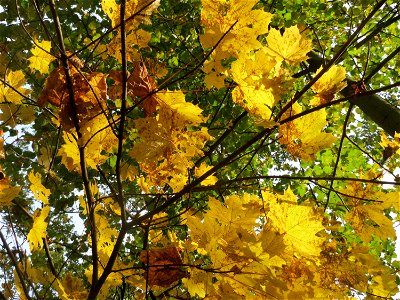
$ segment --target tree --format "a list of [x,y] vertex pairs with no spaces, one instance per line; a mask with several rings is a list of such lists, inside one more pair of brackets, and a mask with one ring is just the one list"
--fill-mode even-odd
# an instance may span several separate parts
[[398,292],[400,263],[394,253],[400,206],[399,175],[400,139],[398,98],[399,92],[399,5],[392,1],[350,1],[346,2],[296,1],[134,0],[70,1],[2,1],[0,5],[1,23],[0,116],[2,130],[0,184],[1,238],[1,299],[203,299],[297,299],[361,297],[371,299],[390,299]]

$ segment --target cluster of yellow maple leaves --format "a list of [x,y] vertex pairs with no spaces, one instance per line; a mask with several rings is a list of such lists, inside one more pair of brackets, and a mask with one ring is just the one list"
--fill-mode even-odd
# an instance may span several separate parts
[[[180,217],[189,230],[189,238],[183,242],[170,232],[168,238],[162,237],[161,230],[150,232],[152,249],[141,254],[141,262],[158,264],[146,275],[150,285],[163,287],[183,277],[182,282],[192,296],[226,299],[238,297],[265,299],[336,297],[345,296],[350,287],[382,296],[387,296],[396,292],[394,277],[361,243],[350,246],[329,237],[329,231],[340,231],[339,224],[333,224],[311,205],[298,203],[296,197],[289,188],[283,195],[263,190],[262,197],[248,194],[227,196],[224,203],[213,198],[209,198],[209,210],[203,214],[186,213]],[[258,123],[267,128],[279,125],[279,120],[272,120],[272,109],[281,101],[280,96],[293,87],[290,69],[307,59],[307,54],[312,48],[311,40],[296,26],[286,28],[283,34],[274,28],[268,29],[273,14],[254,8],[256,0],[237,1],[203,0],[201,20],[205,30],[200,39],[204,48],[214,50],[202,69],[206,73],[205,82],[209,87],[224,88],[226,78],[232,78],[236,85],[232,93],[233,101],[251,114]],[[142,62],[135,62],[128,80],[128,96],[139,98],[146,117],[134,120],[129,125],[136,130],[129,155],[138,162],[143,176],[135,176],[139,172],[128,165],[125,170],[124,179],[137,182],[144,192],[161,192],[167,183],[175,193],[179,191],[187,184],[187,170],[194,167],[193,158],[201,156],[203,147],[212,137],[202,125],[206,120],[200,108],[186,101],[183,91],[157,91],[157,86]],[[64,128],[64,142],[58,153],[69,172],[80,172],[79,147],[85,145],[87,166],[94,169],[107,160],[117,141],[112,129],[118,120],[104,113],[107,99],[119,100],[121,85],[121,74],[114,70],[107,74],[82,72],[78,59],[71,56],[70,67],[81,134],[79,139],[72,118],[65,77],[61,68],[54,69],[48,76],[38,103],[41,107],[49,102],[59,114],[54,123]],[[343,193],[354,196],[352,208],[345,217],[365,244],[370,243],[372,234],[382,239],[396,239],[392,223],[383,213],[392,207],[399,211],[399,193],[384,193],[354,182]],[[326,124],[326,111],[322,109],[279,126],[279,141],[293,155],[305,160],[312,160],[317,152],[332,145],[336,139],[332,134],[322,132]],[[157,1],[127,1],[127,59],[132,62],[139,60],[138,48],[146,47],[151,35],[139,27],[159,5]],[[30,172],[29,177],[31,191],[43,207],[35,211],[33,226],[27,237],[32,251],[40,251],[43,247],[50,207],[48,201],[50,191],[41,184],[41,175]],[[95,210],[101,266],[106,264],[112,251],[117,231],[110,225],[105,212],[119,213],[111,198],[103,197],[93,182],[92,195],[103,200]],[[33,282],[53,284],[61,299],[82,299],[88,295],[81,280],[68,274],[61,280],[54,278],[47,272],[33,268],[28,261],[24,264],[26,272]],[[336,93],[345,87],[345,69],[340,66],[333,66],[312,86],[315,96],[310,104],[315,106],[330,101]],[[146,284],[141,271],[134,269],[117,260],[113,268],[123,270],[110,274],[100,293],[105,298],[109,288],[120,285],[122,281],[145,290]],[[24,96],[29,94],[22,71],[9,71],[5,78],[7,84],[0,86],[0,101],[20,105]],[[35,44],[31,50],[30,68],[44,74],[49,74],[49,66],[54,59],[50,42],[33,40]],[[11,187],[6,177],[0,181],[0,205],[9,205],[19,192],[20,187]],[[115,0],[102,0],[102,8],[111,20],[114,28],[120,23],[119,6]],[[120,61],[120,38],[118,33],[106,47],[107,53]],[[282,115],[282,119],[302,112],[302,106],[296,103]],[[169,264],[186,264],[188,275],[161,266]],[[197,178],[212,167],[203,164],[194,170]],[[217,181],[216,176],[209,176],[202,184],[211,185]],[[362,205],[363,198],[380,200],[370,205]],[[237,59],[227,68],[225,61],[233,57]],[[93,271],[90,267],[86,273],[90,283]],[[85,202],[81,197],[81,208],[87,214]],[[107,76],[115,81],[111,86],[106,83]],[[140,10],[140,18],[129,18]],[[22,291],[17,277],[17,288]],[[265,40],[258,38],[266,35]]]

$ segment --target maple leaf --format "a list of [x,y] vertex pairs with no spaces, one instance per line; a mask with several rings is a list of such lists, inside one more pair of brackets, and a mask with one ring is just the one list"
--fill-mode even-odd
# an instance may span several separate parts
[[126,162],[123,162],[121,165],[121,178],[124,182],[126,180],[130,181],[134,181],[136,179],[136,175],[138,175],[138,172],[136,167]]
[[391,140],[388,138],[384,132],[382,132],[381,135],[381,141],[379,144],[384,148],[383,155],[383,159],[386,160],[390,158],[392,156],[397,153],[399,156],[400,154],[400,133],[396,132],[393,139]]
[[283,34],[281,35],[280,31],[273,28],[269,31],[267,38],[268,48],[265,50],[278,61],[285,61],[292,65],[295,65],[307,59],[307,53],[312,50],[312,44],[311,40],[310,40],[300,33],[298,26],[291,26],[293,27],[286,28]]
[[388,298],[397,294],[399,290],[399,286],[396,283],[396,275],[395,277],[393,273],[392,275],[388,269],[386,272],[380,272],[382,273],[373,277],[372,283],[369,287],[369,291],[370,290],[372,295],[383,298]]
[[[107,92],[106,75],[98,72],[93,72],[89,74],[79,73],[73,74],[75,109],[79,119],[82,123],[86,121],[90,122],[91,121],[102,113],[105,106],[105,101],[107,97]],[[64,85],[63,96],[61,102],[61,107],[59,115],[61,126],[62,124],[65,130],[70,131],[75,128],[72,116],[73,112],[72,106],[69,100],[68,93]]]
[[[203,70],[206,74],[205,82],[210,86],[223,87],[224,74],[225,68],[221,63],[223,60],[233,56],[236,57],[247,54],[262,47],[262,45],[257,37],[268,32],[268,27],[273,15],[260,9],[252,9],[255,5],[257,1],[251,0],[243,1],[202,1],[203,8],[201,16],[201,21],[205,28],[205,33],[200,36],[200,42],[204,48],[210,48],[215,46],[219,42],[218,46],[211,55],[211,63],[207,62],[204,66]],[[220,39],[224,35],[224,39]]]
[[[334,64],[327,72],[322,75],[312,87],[312,90],[317,93],[317,97],[321,100],[319,104],[323,104],[328,102],[332,100],[335,94],[345,88],[347,84],[345,80],[346,78],[346,71],[344,67],[335,65]],[[321,66],[316,73],[317,74],[322,70]]]
[[207,118],[202,116],[202,109],[196,105],[189,102],[186,102],[184,93],[180,91],[175,91],[171,92],[157,93],[157,100],[160,106],[159,118],[160,122],[170,127],[183,127],[191,125],[198,125],[206,121]]
[[115,243],[115,239],[118,234],[117,230],[110,226],[110,222],[104,214],[105,207],[96,207],[95,216],[96,226],[98,239],[97,241],[99,249],[100,261],[105,264],[110,256],[114,247]]
[[[62,287],[61,291],[67,294],[68,296],[67,300],[68,299],[86,299],[87,297],[88,292],[85,287],[83,281],[79,278],[74,276],[70,273],[67,273],[60,283],[59,281],[59,286]],[[59,291],[61,289],[59,287],[58,289]]]
[[16,105],[12,103],[2,103],[0,106],[0,119],[3,125],[14,127],[18,124],[28,124],[32,122],[35,118],[35,110],[34,106],[30,105]]
[[48,223],[45,221],[49,214],[50,210],[50,206],[45,206],[41,209],[37,209],[34,213],[33,218],[33,225],[27,236],[29,243],[31,251],[34,251],[42,249],[43,245],[43,238],[46,238],[46,232]]
[[[140,23],[150,24],[150,17],[154,10],[156,10],[160,4],[160,0],[148,0],[136,1],[132,0],[126,2],[126,14],[125,18],[129,19],[130,16],[135,15],[135,17],[127,23],[127,32],[133,29],[131,28],[136,28]],[[112,22],[112,26],[115,27],[120,23],[120,5],[114,0],[102,0],[101,3],[102,10],[108,15]]]
[[29,64],[30,69],[39,71],[41,74],[45,74],[49,72],[49,68],[50,64],[55,58],[54,56],[50,54],[51,47],[51,43],[52,42],[43,40],[44,41],[40,42],[35,38],[33,39],[34,43],[34,47],[31,50],[32,56],[28,59],[30,63]]
[[[150,24],[150,15],[156,10],[160,4],[160,0],[146,0],[144,1],[126,1],[126,8],[125,22],[126,30],[126,51],[125,55],[128,61],[136,61],[141,59],[138,49],[147,47],[152,35],[143,29],[138,27],[142,24]],[[120,23],[120,5],[114,0],[102,0],[101,5],[104,12],[108,15],[112,22],[112,26],[115,27]],[[122,62],[122,58],[120,49],[121,45],[120,30],[118,29],[115,36],[107,46],[107,53],[115,58],[120,62]]]
[[[355,198],[350,198],[351,204],[351,210],[346,214],[345,218],[351,225],[362,240],[368,243],[371,241],[374,235],[383,240],[390,238],[395,241],[396,237],[393,221],[386,216],[385,210],[392,210],[396,212],[400,210],[400,192],[393,192],[385,193],[378,190],[374,190],[374,186],[371,184],[364,185],[358,182],[351,182],[346,189],[340,191],[345,194]],[[376,174],[370,172],[362,176],[362,177],[367,179],[376,178]],[[374,200],[366,202],[359,199],[365,199]]]
[[47,76],[44,87],[40,94],[37,102],[38,106],[44,106],[48,102],[58,107],[60,106],[63,98],[64,93],[66,89],[65,81],[65,77],[61,68],[55,69]]
[[105,101],[107,98],[107,92],[106,75],[99,72],[85,73],[77,70],[74,66],[80,67],[81,65],[79,58],[73,56],[71,59],[74,63],[73,67],[71,63],[70,69],[72,77],[73,87],[74,92],[75,110],[73,109],[69,98],[69,94],[63,69],[60,67],[52,71],[49,75],[46,80],[45,86],[42,91],[37,102],[38,106],[43,106],[48,102],[60,108],[59,115],[59,119],[65,130],[70,132],[75,128],[73,120],[73,111],[75,111],[78,117],[81,122],[90,120],[102,113],[105,106]]
[[[116,144],[117,139],[116,138],[110,127],[106,117],[102,114],[101,114],[89,120],[81,123],[81,128],[82,138],[78,141],[80,146],[85,146],[86,157],[86,162],[88,167],[95,169],[98,164],[101,164],[108,159],[107,153],[111,153]],[[81,172],[80,167],[80,156],[78,144],[73,137],[73,135],[65,132],[64,135],[64,144],[62,144],[57,154],[59,156],[61,156],[62,162],[67,168],[68,170],[73,171]]]
[[201,16],[202,25],[205,25],[206,31],[200,38],[203,47],[208,48],[213,47],[218,39],[236,22],[235,26],[228,34],[225,39],[221,44],[221,48],[231,54],[242,52],[248,53],[252,50],[260,48],[261,44],[257,39],[258,36],[267,32],[269,24],[272,18],[272,14],[259,9],[252,10],[257,1],[253,0],[235,1],[202,1],[203,8]]
[[209,284],[210,283],[211,285],[211,279],[209,273],[195,268],[190,268],[189,271],[190,275],[188,278],[184,278],[183,277],[182,282],[192,296],[196,295],[197,294],[202,300],[206,295],[206,290],[207,282],[205,282],[208,277]]
[[131,157],[136,159],[140,164],[141,170],[147,173],[146,184],[150,186],[160,186],[166,183],[172,187],[174,192],[176,192],[183,188],[187,181],[187,170],[194,166],[192,159],[196,156],[200,156],[205,142],[212,139],[205,127],[195,130],[189,127],[198,125],[207,119],[201,115],[202,111],[199,107],[185,101],[185,95],[180,91],[178,92],[166,92],[157,94],[157,101],[159,104],[158,114],[154,116],[140,119],[134,121],[135,127],[137,131],[139,140],[129,153]]
[[6,76],[4,85],[0,85],[0,102],[10,102],[16,104],[20,104],[22,103],[21,99],[26,96],[30,93],[29,89],[23,87],[26,83],[25,77],[21,69],[16,71],[9,71]]
[[318,256],[320,253],[322,244],[324,239],[317,236],[317,233],[325,229],[322,223],[322,217],[313,208],[303,204],[301,205],[297,204],[297,198],[290,189],[285,191],[284,195],[275,195],[267,192],[263,192],[263,197],[269,206],[269,211],[267,215],[272,225],[277,229],[279,233],[284,234],[284,240],[287,245],[291,247],[294,251],[306,256]]
[[[321,150],[329,147],[336,141],[336,137],[329,133],[320,132],[326,125],[326,113],[324,109],[321,109],[306,115],[280,126],[279,132],[280,136],[279,141],[282,144],[287,146],[287,149],[291,154],[304,160],[311,160],[315,159],[315,154]],[[290,112],[293,115],[301,112],[300,104],[294,103]],[[288,112],[284,115],[287,116]]]
[[28,179],[31,183],[30,188],[36,199],[40,201],[44,204],[48,204],[48,198],[51,194],[50,190],[44,187],[41,182],[41,175],[38,173],[35,174],[33,170],[28,174]]
[[8,183],[6,187],[0,186],[0,207],[5,206],[13,205],[12,200],[18,196],[21,190],[21,187],[17,186],[14,187],[10,186],[9,187]]
[[231,71],[231,75],[237,84],[237,85],[232,92],[232,100],[241,106],[260,121],[268,122],[270,119],[273,107],[277,101],[274,95],[274,89],[279,85],[274,82],[274,68],[276,65],[276,61],[271,57],[266,55],[264,51],[259,51],[254,55],[243,58],[241,57],[232,64]]
[[[158,104],[157,100],[156,95],[150,95],[156,88],[154,80],[149,74],[145,65],[143,62],[135,62],[134,65],[132,74],[128,73],[127,88],[128,96],[133,97],[131,98],[137,97],[141,98],[142,101],[139,107],[143,108],[146,117],[151,116],[156,112],[156,108]],[[114,100],[121,99],[122,95],[122,71],[110,71],[108,78],[113,79],[115,83],[108,89],[108,94],[110,98]]]
[[[195,176],[198,177],[202,176],[205,173],[213,167],[211,166],[207,166],[206,163],[203,162],[200,166],[195,168],[194,173],[195,171]],[[209,176],[201,182],[201,185],[206,186],[213,185],[218,181],[217,177],[216,177],[212,175]]]
[[148,272],[145,276],[150,286],[156,285],[163,287],[167,287],[176,281],[186,276],[185,272],[184,272],[179,268],[182,264],[182,260],[179,252],[176,247],[168,247],[164,248],[157,248],[146,250],[141,251],[139,255],[139,260],[147,266]]
[[257,88],[250,86],[244,86],[236,86],[232,92],[232,100],[241,106],[250,113],[254,116],[267,121],[271,118],[272,108],[276,102],[271,90],[267,90],[263,88]]
[[203,219],[185,213],[186,223],[190,230],[193,240],[198,243],[199,248],[203,248],[205,252],[209,255],[214,266],[222,267],[228,266],[232,267],[232,263],[242,264],[246,261],[238,253],[252,252],[248,250],[249,245],[242,242],[247,238],[253,235],[257,220],[260,216],[261,200],[255,195],[244,194],[242,197],[236,195],[232,195],[226,198],[224,204],[214,198],[209,198],[209,209]]
[[360,236],[362,240],[368,243],[372,240],[374,234],[378,237],[383,240],[390,238],[395,241],[396,235],[395,231],[393,227],[393,222],[385,216],[383,211],[379,207],[375,205],[364,205],[360,204],[352,207],[351,211],[347,213],[346,217],[346,221],[348,221],[354,229],[356,233]]
[[[125,56],[128,61],[138,61],[142,59],[139,50],[147,47],[151,39],[151,34],[143,29],[136,29],[129,32],[126,37],[126,44],[128,45]],[[122,55],[120,50],[121,46],[121,40],[119,31],[117,31],[117,35],[113,38],[111,42],[107,44],[107,53],[117,59],[122,64]]]

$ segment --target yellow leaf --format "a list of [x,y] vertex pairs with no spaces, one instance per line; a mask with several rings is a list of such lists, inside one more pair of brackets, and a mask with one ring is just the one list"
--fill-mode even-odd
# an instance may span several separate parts
[[158,115],[135,120],[134,124],[137,131],[139,142],[136,142],[129,154],[140,163],[140,170],[147,173],[146,184],[150,187],[159,187],[164,184],[168,184],[173,188],[174,192],[181,190],[187,182],[188,176],[188,170],[194,166],[193,157],[203,155],[202,149],[207,141],[212,139],[205,127],[196,130],[191,126],[198,126],[207,119],[201,115],[202,111],[199,107],[185,101],[185,95],[180,91],[178,92],[168,92],[157,94],[157,101],[159,104]]
[[[202,3],[203,7],[201,15],[201,21],[205,28],[205,33],[200,36],[200,42],[204,48],[210,48],[215,46],[218,42],[219,44],[212,54],[209,62],[205,64],[203,70],[206,74],[205,80],[208,86],[215,86],[219,88],[224,86],[223,81],[225,76],[222,75],[226,68],[220,63],[225,59],[232,57],[238,58],[262,47],[262,43],[258,40],[258,36],[267,33],[269,24],[272,18],[272,14],[260,9],[252,9],[258,1],[254,0],[232,1],[217,0],[219,1],[205,0]],[[225,35],[223,39],[220,39]]]
[[[195,168],[195,176],[198,177],[202,176],[205,173],[213,167],[211,166],[207,166],[206,163],[203,162],[200,166]],[[201,182],[201,185],[205,186],[214,185],[218,180],[218,178],[212,175],[209,176]]]
[[71,273],[67,273],[65,277],[63,278],[61,282],[57,279],[57,283],[56,288],[59,286],[58,292],[63,294],[63,295],[67,294],[68,296],[67,300],[68,299],[78,300],[87,298],[88,291],[86,289],[81,279],[73,276]]
[[[347,84],[345,80],[346,78],[346,71],[344,67],[340,66],[334,65],[325,73],[321,77],[312,87],[312,90],[318,94],[317,96],[321,99],[321,104],[326,103],[332,100],[335,94],[345,88]],[[321,66],[316,73],[317,74],[322,70]]]
[[102,0],[101,3],[102,10],[107,14],[109,18],[113,21],[112,26],[115,26],[116,24],[116,20],[118,19],[119,15],[119,6],[116,2],[115,0]]
[[159,118],[160,122],[176,127],[180,127],[192,125],[198,125],[206,121],[206,118],[201,115],[202,109],[196,105],[185,101],[185,94],[180,91],[175,91],[173,92],[166,92],[157,94],[157,100],[160,105],[160,109]]
[[[396,153],[400,156],[400,133],[396,132],[393,138],[389,139],[384,132],[381,132],[381,140],[380,145],[384,148],[383,155],[383,159],[386,160],[388,159]],[[395,167],[396,169],[397,165],[395,162]]]
[[3,132],[0,128],[0,159],[4,159],[5,158],[4,147],[4,140],[2,136],[3,134]]
[[172,189],[174,194],[175,193],[176,193],[183,189],[185,185],[187,182],[187,175],[182,174],[178,173],[179,174],[173,174],[169,180],[168,183]]
[[109,257],[114,247],[115,239],[118,234],[117,230],[110,226],[110,222],[103,213],[96,209],[95,215],[95,219],[98,238],[97,242],[100,253],[100,261],[105,264],[106,264]]
[[322,244],[324,239],[317,236],[316,234],[325,229],[322,223],[322,218],[320,214],[315,212],[313,208],[303,204],[297,204],[297,198],[290,189],[285,191],[284,195],[275,195],[267,192],[263,192],[263,198],[268,201],[269,211],[267,216],[272,224],[278,231],[279,233],[283,234],[285,243],[296,252],[306,256],[318,256],[320,253]]
[[128,162],[125,162],[121,164],[121,178],[124,182],[126,180],[130,181],[134,181],[136,179],[136,175],[138,174],[136,167],[127,163]]
[[197,294],[202,300],[206,295],[206,289],[205,285],[206,285],[208,280],[210,284],[211,283],[211,279],[209,273],[202,270],[199,270],[195,268],[189,268],[190,275],[189,278],[184,278],[183,277],[182,282],[187,289],[191,296],[193,297]]
[[393,222],[384,215],[384,212],[375,205],[360,205],[358,206],[352,207],[351,211],[347,213],[345,220],[349,222],[354,229],[356,233],[360,236],[362,240],[368,243],[372,240],[374,234],[378,237],[383,240],[390,238],[395,241],[396,235]]
[[390,274],[387,269],[387,271],[386,272],[382,272],[381,275],[376,275],[373,277],[373,281],[371,285],[369,286],[369,290],[371,290],[371,294],[380,298],[389,299],[391,295],[392,296],[396,295],[399,290],[399,286],[396,283],[396,278],[395,274]]
[[255,54],[240,57],[232,63],[230,72],[232,77],[237,84],[232,93],[232,97],[233,101],[241,106],[251,114],[257,120],[257,124],[262,126],[269,127],[273,126],[271,119],[272,110],[274,106],[279,99],[280,95],[285,91],[282,84],[285,73],[276,71],[280,68],[276,60],[264,51],[260,50]]
[[201,16],[201,20],[206,29],[205,34],[201,36],[201,42],[205,48],[213,47],[223,34],[227,32],[236,21],[236,24],[221,43],[221,48],[226,52],[231,54],[244,53],[248,53],[253,50],[260,48],[261,44],[257,39],[258,36],[267,32],[269,24],[273,15],[260,9],[251,10],[258,1],[253,0],[235,1],[217,1],[209,0],[207,1],[202,1],[203,8]]
[[48,216],[50,211],[50,207],[48,206],[44,206],[43,209],[38,209],[34,212],[33,219],[33,226],[29,233],[28,232],[27,239],[28,239],[31,251],[34,251],[42,249],[43,245],[43,238],[46,238],[46,232],[48,223],[45,221]]
[[[127,40],[126,41],[127,45],[131,45],[126,49],[126,56],[127,60],[132,61],[137,61],[141,59],[140,53],[139,52],[139,48],[143,48],[147,47],[149,42],[151,38],[151,34],[143,29],[132,30],[127,36]],[[121,47],[121,41],[120,36],[118,33],[112,40],[111,42],[107,44],[107,50],[108,54],[116,58],[120,62],[122,62],[122,57],[120,49]],[[118,18],[119,20],[119,15]]]
[[14,276],[14,283],[17,291],[19,295],[19,298],[17,298],[21,300],[25,300],[29,299],[25,296],[25,293],[21,283],[20,277],[19,277],[17,272],[15,268],[13,271]]
[[[158,0],[143,0],[139,1],[135,0],[131,0],[126,2],[126,19],[131,19],[130,22],[127,22],[127,31],[129,31],[136,27],[142,23],[150,23],[149,18],[152,12],[158,8],[160,1]],[[120,5],[117,4],[115,0],[102,0],[101,2],[102,10],[108,15],[112,22],[112,26],[114,27],[120,23]],[[129,18],[133,15],[135,15],[135,18]]]
[[30,182],[31,183],[30,188],[36,199],[40,201],[45,204],[48,204],[48,198],[51,194],[50,190],[44,187],[41,182],[41,175],[38,173],[35,174],[33,170],[29,173],[28,178]]
[[16,104],[22,104],[21,99],[25,96],[29,94],[30,90],[23,87],[26,83],[25,77],[21,69],[16,71],[9,71],[6,77],[5,81],[7,84],[0,85],[0,102],[10,102]]
[[[185,214],[187,227],[189,227],[191,236],[194,242],[198,243],[199,248],[203,248],[205,252],[209,255],[214,266],[222,267],[229,264],[227,259],[230,255],[234,255],[235,251],[246,251],[250,256],[249,243],[243,243],[247,236],[249,239],[254,238],[254,229],[260,216],[261,200],[255,195],[244,194],[241,197],[237,195],[226,196],[224,204],[214,198],[210,198],[208,204],[210,208],[204,216],[203,220],[197,216],[193,216],[189,213]],[[230,258],[237,263],[243,264],[245,261],[238,260],[237,256]]]
[[251,86],[244,86],[236,86],[232,92],[232,100],[241,106],[250,113],[254,116],[263,120],[263,121],[267,121],[271,118],[272,108],[275,103],[275,99],[270,89],[267,90],[262,87],[258,88]]
[[31,50],[32,56],[28,59],[30,63],[29,66],[31,70],[36,70],[40,72],[41,74],[45,74],[49,72],[49,68],[50,64],[55,58],[54,56],[50,54],[51,45],[51,41],[45,41],[40,42],[36,39],[34,37],[34,41],[35,45]]
[[86,216],[88,212],[87,205],[83,196],[79,196],[79,200],[80,206],[82,209],[82,213]]
[[2,121],[2,124],[14,127],[18,124],[28,124],[32,122],[35,118],[35,110],[34,106],[30,105],[16,105],[12,103],[4,103],[0,105],[0,121]]
[[38,157],[38,163],[43,166],[48,171],[52,160],[52,154],[50,149],[46,147],[41,147],[40,150],[40,154]]
[[[280,134],[279,142],[282,144],[287,146],[287,149],[291,154],[304,160],[311,160],[315,159],[315,154],[321,150],[329,147],[336,141],[336,137],[329,133],[321,132],[326,125],[326,113],[324,109],[321,109],[306,115],[280,126],[279,134]],[[294,115],[301,112],[301,108],[299,104],[295,103],[290,111],[291,115]],[[288,114],[284,115],[288,117]]]
[[4,206],[8,206],[13,204],[12,201],[15,197],[17,197],[21,190],[21,187],[17,186],[18,187],[10,187],[10,186],[0,190],[0,207]]
[[267,52],[272,56],[278,61],[285,61],[291,65],[295,65],[307,59],[307,53],[312,50],[312,44],[311,40],[302,35],[299,30],[297,26],[293,26],[285,29],[283,35],[281,35],[280,31],[273,28],[269,31],[267,38],[268,47]]
[[[117,144],[117,140],[109,125],[106,117],[102,113],[81,124],[81,129],[82,137],[79,141],[80,145],[85,146],[85,157],[87,166],[96,170],[97,165],[106,161],[108,157],[105,153],[110,153]],[[80,167],[80,155],[78,145],[72,135],[64,132],[64,143],[60,148],[57,155],[61,157],[61,162],[66,166],[68,170],[73,171],[81,172]]]
[[[365,184],[357,182],[352,182],[347,185],[347,188],[340,191],[344,194],[349,196],[351,210],[347,213],[345,218],[351,225],[356,233],[360,236],[362,240],[368,243],[373,239],[372,235],[375,235],[384,241],[390,238],[395,241],[396,237],[396,233],[394,229],[393,221],[387,217],[385,211],[389,209],[396,212],[400,209],[400,192],[395,192],[385,193],[376,189],[372,184]],[[372,173],[368,173],[362,177],[368,179],[376,178],[376,174]],[[367,199],[371,201],[363,201],[359,199]]]
[[80,158],[78,145],[76,143],[71,134],[64,132],[64,144],[62,144],[57,154],[59,156],[61,156],[61,163],[70,171],[74,171],[81,172],[80,167]]

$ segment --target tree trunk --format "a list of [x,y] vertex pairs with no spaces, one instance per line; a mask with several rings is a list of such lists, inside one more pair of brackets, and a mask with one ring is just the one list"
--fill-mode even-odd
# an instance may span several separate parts
[[[394,106],[390,104],[377,94],[361,96],[356,95],[348,101],[360,108],[367,117],[368,117],[384,130],[388,135],[394,136],[395,132],[400,132],[400,110]],[[307,61],[309,63],[309,67],[305,70],[292,76],[297,78],[311,72],[315,72],[325,61],[316,52],[311,52],[307,55],[310,57]],[[347,78],[348,86],[340,92],[344,97],[348,97],[354,94],[354,90],[351,86],[355,81]]]

